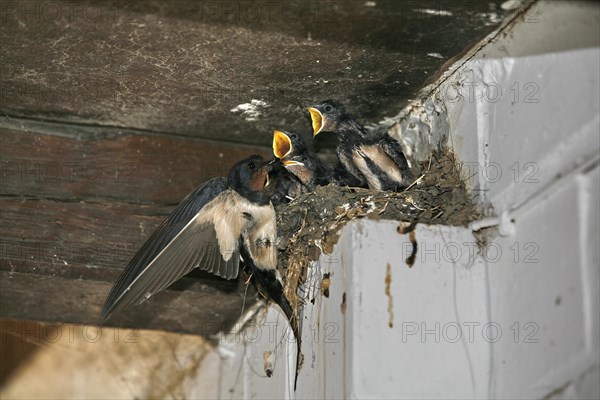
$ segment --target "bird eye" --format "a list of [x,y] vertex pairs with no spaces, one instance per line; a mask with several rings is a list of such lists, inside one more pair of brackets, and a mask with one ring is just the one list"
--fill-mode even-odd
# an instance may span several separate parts
[[331,112],[332,111],[332,107],[331,105],[327,105],[325,108],[326,113],[327,112]]
[[303,156],[301,159],[302,162],[306,162],[308,161],[308,157],[307,156]]
[[254,162],[250,162],[248,165],[248,168],[251,170],[255,169],[256,166]]

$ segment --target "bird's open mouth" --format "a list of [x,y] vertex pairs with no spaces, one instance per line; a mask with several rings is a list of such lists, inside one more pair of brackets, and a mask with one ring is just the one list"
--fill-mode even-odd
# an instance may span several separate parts
[[313,132],[313,136],[315,136],[320,133],[323,127],[323,117],[321,113],[318,109],[311,107],[307,108],[310,113],[312,122]]
[[289,137],[284,133],[275,129],[273,139],[273,152],[276,157],[280,159],[284,158],[287,155],[292,151],[292,143]]
[[290,160],[282,160],[282,163],[286,166],[294,166],[298,165],[303,166],[304,164],[298,161]]

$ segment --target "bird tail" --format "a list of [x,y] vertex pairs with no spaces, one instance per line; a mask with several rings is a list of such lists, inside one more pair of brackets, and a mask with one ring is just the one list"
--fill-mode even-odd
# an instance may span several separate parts
[[294,384],[294,390],[296,390],[298,375],[302,363],[301,344],[301,340],[299,324],[299,320],[294,312],[292,307],[283,292],[283,286],[277,278],[274,270],[267,270],[258,268],[254,263],[244,247],[245,246],[241,246],[240,251],[243,258],[247,265],[253,273],[253,275],[258,281],[260,285],[267,293],[272,300],[277,303],[288,319],[297,343],[297,355],[296,370]]

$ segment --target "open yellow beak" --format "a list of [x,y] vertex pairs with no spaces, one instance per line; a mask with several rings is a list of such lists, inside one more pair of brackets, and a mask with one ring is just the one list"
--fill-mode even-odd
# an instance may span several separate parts
[[313,132],[313,137],[320,133],[323,127],[323,117],[321,113],[318,109],[311,107],[307,108],[310,113],[312,122]]
[[275,156],[280,159],[285,157],[287,155],[292,151],[292,143],[289,137],[284,133],[275,129],[273,139],[273,152]]

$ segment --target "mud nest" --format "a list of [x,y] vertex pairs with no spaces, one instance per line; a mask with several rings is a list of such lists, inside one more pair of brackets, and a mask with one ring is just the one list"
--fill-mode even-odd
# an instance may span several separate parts
[[285,294],[298,316],[299,307],[303,304],[302,296],[298,294],[298,289],[306,279],[307,268],[310,261],[316,261],[322,252],[330,254],[339,238],[339,231],[347,223],[356,218],[364,218],[403,221],[408,226],[416,223],[464,226],[478,218],[478,214],[461,178],[458,166],[450,152],[441,151],[433,154],[429,161],[420,164],[414,169],[424,171],[415,182],[404,192],[396,193],[365,189],[333,186],[319,187],[313,192],[303,194],[288,204],[279,206],[277,210],[280,241],[278,267],[286,276]]

